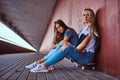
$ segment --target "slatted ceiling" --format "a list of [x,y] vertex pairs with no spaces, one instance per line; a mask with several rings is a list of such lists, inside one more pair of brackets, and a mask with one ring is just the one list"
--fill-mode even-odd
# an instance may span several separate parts
[[39,50],[42,40],[45,35],[46,29],[47,31],[47,26],[52,16],[52,14],[56,1],[57,0],[0,0],[0,12],[5,15],[7,21],[11,23],[10,29],[11,28],[13,27],[16,28],[16,33],[23,35],[26,40],[35,48],[38,50]]

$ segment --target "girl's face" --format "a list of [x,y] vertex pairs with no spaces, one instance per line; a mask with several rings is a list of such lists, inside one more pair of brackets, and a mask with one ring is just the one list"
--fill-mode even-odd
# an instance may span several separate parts
[[83,22],[86,24],[91,24],[92,22],[92,17],[90,11],[87,11],[87,10],[83,12]]
[[56,29],[59,33],[63,33],[64,32],[64,28],[60,25],[56,23],[55,27]]

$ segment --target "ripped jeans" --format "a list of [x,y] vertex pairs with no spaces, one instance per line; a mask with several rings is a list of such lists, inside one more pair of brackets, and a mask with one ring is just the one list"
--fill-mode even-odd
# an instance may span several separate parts
[[58,46],[54,49],[53,49],[48,53],[49,54],[44,57],[46,66],[49,66],[54,64],[60,61],[66,57],[70,56],[68,57],[70,58],[74,61],[80,64],[86,64],[92,61],[94,56],[94,53],[93,52],[89,52],[89,51],[83,54],[82,52],[78,51],[75,47],[71,46],[66,47],[64,50],[61,50],[62,45],[58,44]]

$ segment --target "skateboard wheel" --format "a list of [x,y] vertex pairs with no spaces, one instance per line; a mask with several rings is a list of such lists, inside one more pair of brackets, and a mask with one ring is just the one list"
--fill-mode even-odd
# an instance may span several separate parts
[[82,66],[82,70],[85,70],[85,66]]
[[95,70],[95,67],[92,67],[92,70]]

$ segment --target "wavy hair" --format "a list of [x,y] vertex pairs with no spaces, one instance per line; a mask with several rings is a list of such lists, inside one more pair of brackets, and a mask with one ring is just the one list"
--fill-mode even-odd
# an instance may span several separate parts
[[[58,19],[58,20],[54,22],[54,35],[53,44],[57,44],[58,43],[62,40],[63,40],[65,30],[69,28],[61,19]],[[56,28],[56,24],[59,24],[62,28],[63,26],[64,32],[62,33],[58,32]]]

